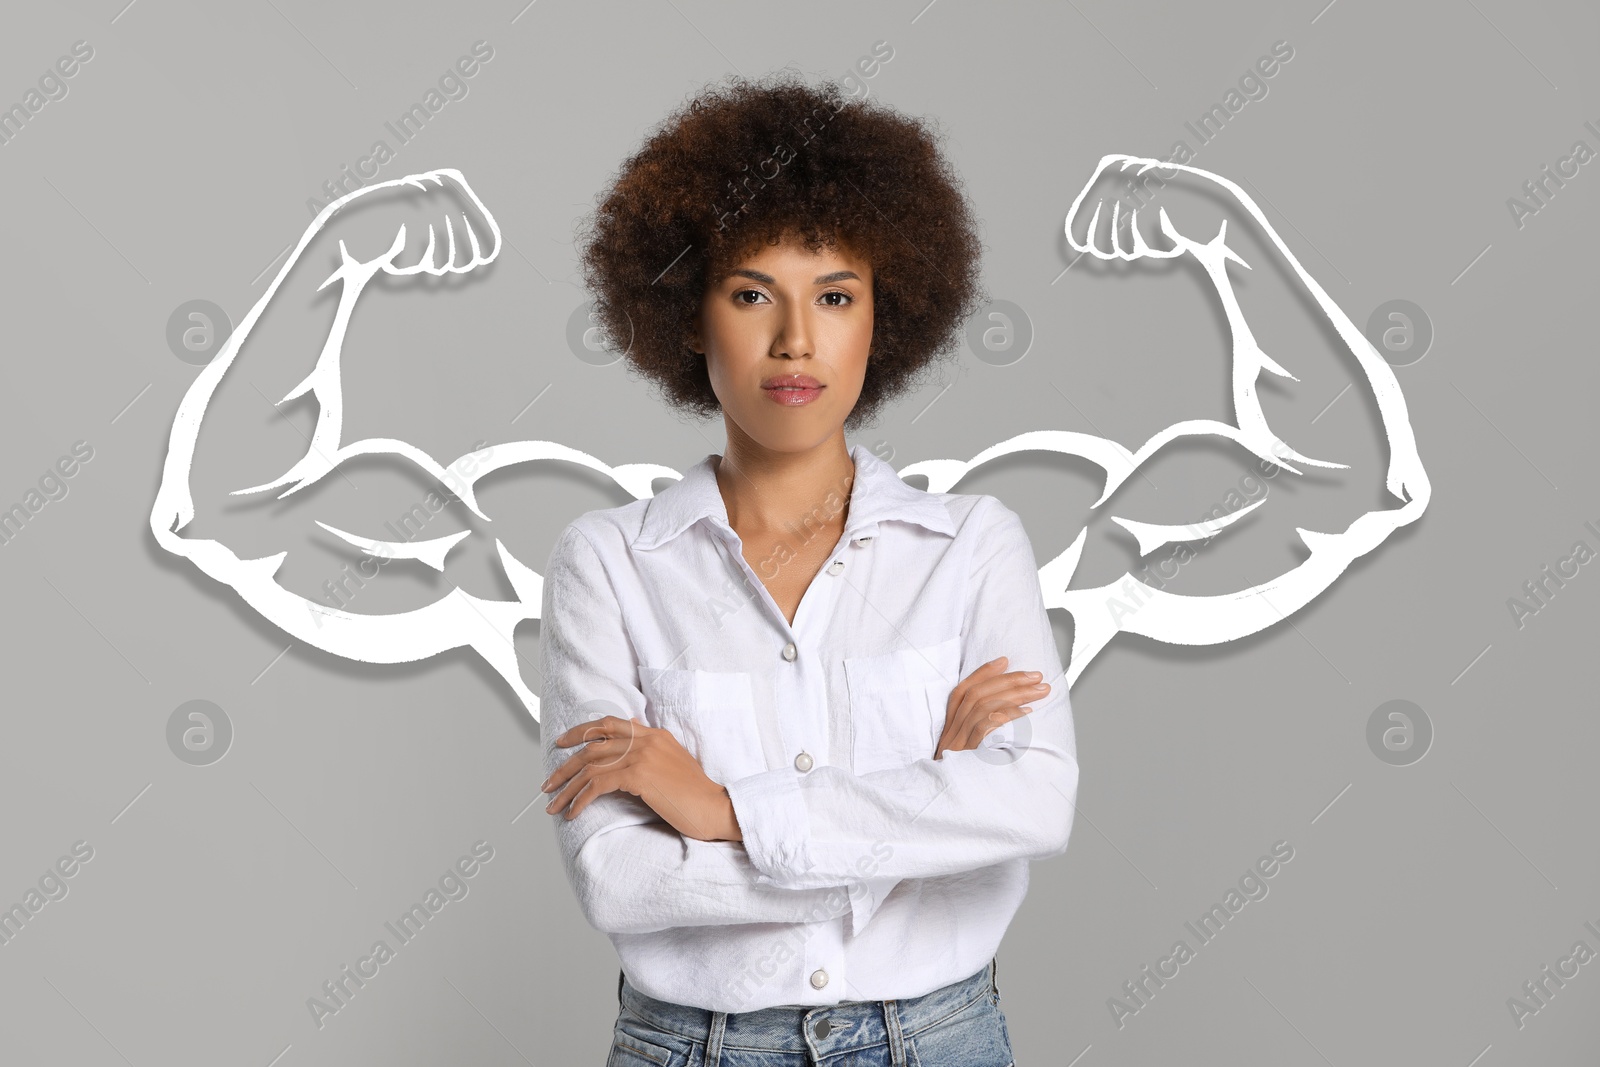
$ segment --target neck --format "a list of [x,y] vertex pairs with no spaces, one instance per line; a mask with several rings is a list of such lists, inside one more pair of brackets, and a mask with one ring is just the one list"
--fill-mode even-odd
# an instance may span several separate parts
[[715,462],[714,468],[730,524],[741,536],[793,529],[809,524],[843,527],[856,473],[842,431],[821,444],[802,451],[773,451],[731,431],[724,454]]

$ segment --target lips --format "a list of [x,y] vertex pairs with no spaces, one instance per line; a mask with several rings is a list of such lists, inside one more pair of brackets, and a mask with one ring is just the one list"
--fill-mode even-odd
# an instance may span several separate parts
[[762,384],[763,390],[770,400],[788,406],[799,406],[808,404],[818,397],[825,386],[810,375],[788,374],[768,378]]
[[766,379],[763,383],[763,389],[770,389],[819,390],[823,384],[809,375],[782,375]]

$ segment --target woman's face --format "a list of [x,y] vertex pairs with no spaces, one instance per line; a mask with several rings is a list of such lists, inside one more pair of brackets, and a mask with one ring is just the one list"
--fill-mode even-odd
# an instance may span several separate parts
[[869,264],[841,243],[813,253],[791,235],[778,245],[762,245],[723,277],[708,284],[696,321],[691,346],[705,355],[711,385],[719,401],[731,435],[740,431],[759,445],[775,451],[800,451],[819,446],[838,433],[861,393],[873,331],[872,272]]

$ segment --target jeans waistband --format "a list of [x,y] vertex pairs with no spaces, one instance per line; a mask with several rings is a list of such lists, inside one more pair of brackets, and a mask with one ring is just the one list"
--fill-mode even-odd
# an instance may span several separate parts
[[894,1047],[904,1038],[936,1025],[994,990],[995,959],[972,975],[923,995],[900,1000],[848,1001],[832,1005],[782,1005],[745,1012],[727,1013],[664,1001],[644,994],[619,974],[619,1004],[662,1031],[720,1048],[725,1045],[758,1050],[801,1052],[810,1050],[826,1055],[888,1042]]

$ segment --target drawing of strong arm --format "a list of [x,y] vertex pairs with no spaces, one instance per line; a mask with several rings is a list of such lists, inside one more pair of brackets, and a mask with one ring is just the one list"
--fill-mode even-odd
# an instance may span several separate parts
[[[265,292],[189,388],[176,415],[150,523],[158,544],[236,590],[251,608],[300,641],[348,659],[377,663],[411,662],[469,645],[501,675],[537,721],[540,703],[521,678],[512,634],[519,623],[538,617],[544,580],[525,562],[541,554],[507,536],[505,519],[492,528],[478,491],[483,478],[512,465],[562,461],[588,467],[637,500],[653,496],[655,479],[681,477],[670,467],[646,462],[612,466],[574,448],[542,439],[475,448],[448,461],[393,435],[345,440],[346,336],[383,298],[373,292],[451,289],[451,281],[487,281],[503,244],[498,224],[457,170],[437,170],[362,187],[325,207],[310,224]],[[1350,464],[1304,454],[1269,423],[1256,384],[1264,374],[1299,382],[1314,345],[1263,333],[1284,320],[1262,298],[1289,301],[1289,313],[1340,357],[1357,395],[1374,407],[1388,454],[1380,485],[1400,505],[1366,510],[1334,524],[1292,526],[1308,556],[1265,581],[1213,595],[1183,595],[1148,584],[1126,569],[1095,585],[1083,563],[1089,525],[1030,530],[1037,545],[1077,536],[1038,571],[1045,606],[1067,611],[1075,619],[1067,687],[1120,631],[1178,644],[1214,644],[1239,639],[1284,620],[1331,586],[1351,563],[1421,516],[1432,494],[1394,372],[1278,235],[1252,197],[1232,181],[1192,166],[1124,155],[1106,155],[1069,208],[1066,242],[1082,257],[1148,269],[1168,263],[1199,268],[1224,321],[1230,347],[1232,420],[1183,417],[1138,443],[1056,428],[1028,430],[983,449],[969,459],[925,459],[900,469],[901,476],[923,476],[929,492],[949,492],[966,476],[1019,451],[1057,452],[1099,468],[1103,489],[1088,509],[1137,543],[1138,556],[1234,536],[1254,515],[1292,516],[1293,498],[1234,506],[1194,523],[1169,514],[1174,500],[1140,501],[1151,466],[1174,460],[1182,446],[1220,440],[1237,462],[1298,476],[1304,467],[1348,471]],[[260,533],[233,540],[207,536],[205,517],[233,498],[270,497],[320,511],[331,489],[342,494],[351,464],[380,457],[459,500],[469,528],[407,540],[377,537],[377,528],[310,515],[305,525],[339,546],[437,571],[469,546],[494,558],[511,598],[478,597],[457,586],[414,610],[385,614],[355,613],[295,594],[279,582],[287,550],[251,551]],[[278,459],[250,445],[226,448],[216,443],[252,420],[274,424],[293,456],[263,471],[251,467]],[[1140,185],[1162,184],[1161,195],[1192,194],[1213,212],[1146,204]],[[295,428],[282,407],[296,401],[317,406],[310,434]],[[460,327],[460,310],[433,291],[409,299],[440,308]],[[210,464],[228,488],[197,493],[199,466]],[[1068,284],[1105,285],[1082,267]],[[1156,353],[1173,366],[1190,353],[1181,348]],[[1108,611],[1106,607],[1131,591],[1132,611]],[[427,340],[401,335],[396,345],[424,345]],[[1284,282],[1276,291],[1260,282],[1269,275]],[[1152,300],[1138,312],[1167,310]]]
[[[485,476],[514,464],[563,459],[599,471],[639,498],[650,496],[653,478],[677,476],[670,468],[645,463],[612,468],[583,452],[548,441],[506,442],[443,461],[411,443],[385,436],[344,441],[346,406],[341,354],[358,302],[374,283],[396,286],[487,270],[503,245],[498,224],[458,171],[438,170],[366,186],[326,206],[309,225],[265,292],[190,386],[176,414],[150,523],[157,543],[236,591],[254,610],[298,640],[342,657],[373,663],[408,663],[468,644],[493,666],[537,720],[538,700],[523,681],[511,636],[518,623],[538,615],[543,580],[496,537],[493,548],[515,599],[485,599],[456,587],[416,610],[385,614],[356,613],[296,595],[276,580],[288,550],[255,555],[219,539],[184,535],[196,517],[196,447],[204,429],[212,452],[199,457],[213,468],[224,462],[210,441],[251,420],[271,419],[280,432],[286,422],[268,409],[297,400],[316,404],[316,422],[309,439],[297,429],[289,444],[304,451],[286,469],[259,483],[201,496],[200,509],[219,510],[229,497],[289,499],[315,485],[353,487],[341,469],[357,458],[381,456],[459,502],[478,521],[489,523],[474,488]],[[443,572],[446,557],[473,533],[472,529],[408,540],[371,537],[376,530],[345,530],[311,516],[325,534],[378,559],[403,560]],[[254,445],[233,449],[223,478],[237,486],[246,467],[263,459]],[[338,300],[331,317],[312,307],[325,289]],[[261,321],[270,304],[272,322]]]
[[[1175,644],[1202,645],[1234,641],[1283,621],[1331,586],[1350,564],[1423,515],[1432,494],[1395,373],[1298,259],[1245,189],[1225,177],[1187,165],[1128,155],[1104,155],[1070,206],[1064,226],[1067,245],[1081,258],[1119,264],[1097,277],[1086,267],[1068,276],[1069,284],[1105,286],[1108,278],[1199,267],[1226,325],[1231,363],[1228,381],[1233,419],[1192,418],[1176,421],[1131,447],[1097,434],[1051,429],[1027,431],[984,449],[969,460],[921,460],[900,470],[901,476],[924,475],[929,491],[949,491],[964,478],[1017,452],[1052,451],[1087,461],[1102,474],[1102,491],[1088,508],[1135,542],[1139,558],[1172,546],[1179,562],[1194,558],[1190,549],[1239,534],[1247,517],[1283,522],[1293,499],[1257,500],[1196,520],[1181,517],[1176,485],[1197,480],[1183,451],[1201,443],[1220,449],[1240,469],[1301,476],[1303,467],[1349,470],[1347,463],[1304,454],[1286,440],[1307,434],[1306,426],[1270,425],[1256,386],[1264,374],[1299,383],[1317,352],[1333,357],[1358,398],[1374,407],[1388,456],[1378,482],[1397,507],[1352,509],[1343,527],[1291,527],[1310,555],[1266,581],[1213,595],[1184,595],[1149,585],[1130,571],[1111,571],[1112,581],[1082,580],[1087,524],[1039,573],[1047,607],[1065,609],[1075,621],[1068,687],[1119,632]],[[1178,476],[1158,472],[1159,499],[1142,498],[1151,468],[1163,463],[1178,465]],[[1191,358],[1186,346],[1158,351],[1157,368]],[[1053,531],[1033,530],[1037,542],[1048,543]],[[1254,289],[1230,276],[1230,269],[1253,280]],[[1148,311],[1162,315],[1166,309],[1147,299]]]

